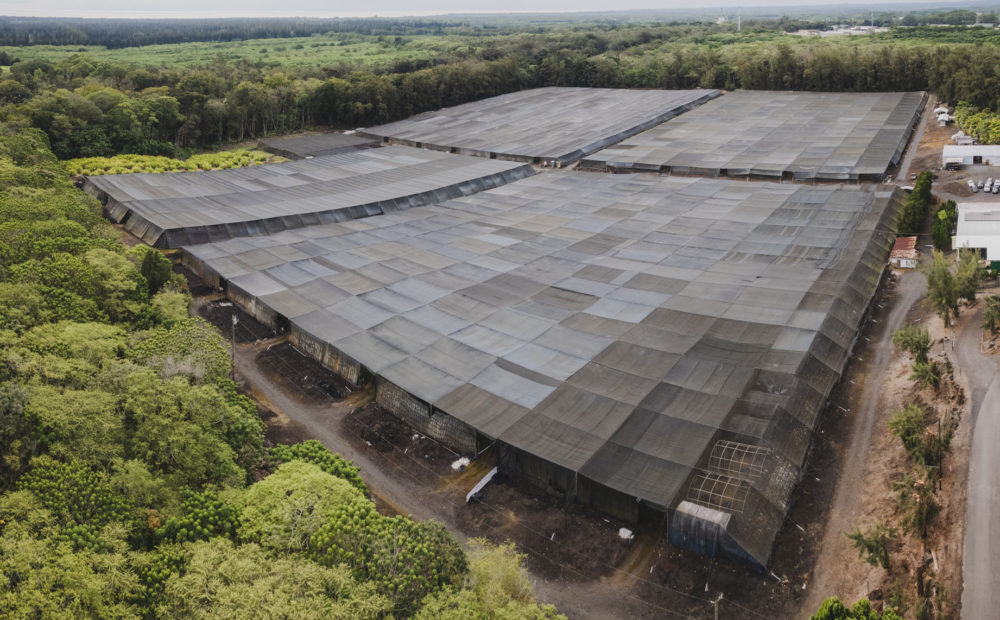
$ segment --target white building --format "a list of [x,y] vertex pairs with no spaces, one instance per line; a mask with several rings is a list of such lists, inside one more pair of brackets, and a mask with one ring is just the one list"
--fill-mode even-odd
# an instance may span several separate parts
[[949,164],[953,166],[958,165],[964,166],[980,164],[1000,166],[1000,145],[944,145],[942,152],[942,167],[947,168]]
[[962,248],[977,249],[983,252],[986,259],[992,263],[1000,263],[1000,202],[988,203],[957,203],[958,220],[955,234],[952,245],[955,249]]

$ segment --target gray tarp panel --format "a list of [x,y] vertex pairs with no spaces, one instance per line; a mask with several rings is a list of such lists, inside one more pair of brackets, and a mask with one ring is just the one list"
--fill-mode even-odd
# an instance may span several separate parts
[[496,187],[534,174],[530,166],[396,146],[317,157],[313,159],[218,171],[159,174],[131,174],[87,177],[84,189],[105,203],[108,215],[148,243],[161,248],[226,240],[235,237],[265,235],[318,223],[351,220],[437,202]]
[[546,87],[512,93],[423,114],[385,125],[359,130],[358,135],[390,140],[397,143],[456,151],[472,155],[526,161],[541,160],[559,162],[563,167],[582,157],[683,113],[720,95],[718,90],[640,90]]
[[334,154],[378,146],[379,140],[354,135],[339,133],[326,133],[322,134],[279,137],[262,139],[259,143],[259,148],[292,159],[301,159]]
[[[639,498],[662,509],[705,499],[695,491],[720,487],[719,504],[732,514],[730,537],[746,556],[765,564],[808,448],[817,415],[844,366],[862,316],[882,272],[902,195],[877,188],[821,187],[678,177],[631,177],[552,171],[496,189],[430,206],[349,222],[313,226],[262,237],[234,239],[184,248],[209,281],[228,280],[232,294],[261,314],[290,312],[293,329],[318,342],[306,347],[334,360],[355,360],[365,369],[419,399],[421,412],[432,408],[503,444],[505,462],[546,486],[592,498]],[[720,440],[741,443],[761,452],[769,475],[729,480],[712,468],[709,456]]]
[[898,164],[926,101],[926,93],[836,93],[753,91],[736,91],[585,158],[580,165],[588,169],[632,171],[641,169],[668,172],[674,174],[716,176],[722,175],[779,179],[789,174],[797,180],[881,180],[891,167]]

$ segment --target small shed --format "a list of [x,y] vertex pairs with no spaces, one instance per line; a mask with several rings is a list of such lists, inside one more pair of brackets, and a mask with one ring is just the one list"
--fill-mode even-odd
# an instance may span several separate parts
[[919,255],[916,245],[917,236],[909,236],[907,237],[897,237],[890,255],[890,263],[894,268],[909,269],[916,268]]

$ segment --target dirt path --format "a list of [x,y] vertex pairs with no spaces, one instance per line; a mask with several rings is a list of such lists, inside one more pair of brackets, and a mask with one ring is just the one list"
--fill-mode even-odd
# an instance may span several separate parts
[[[424,454],[399,448],[410,441],[412,432],[403,427],[390,429],[394,421],[373,410],[368,393],[352,393],[344,399],[324,399],[304,394],[304,385],[315,381],[315,377],[276,378],[265,360],[269,347],[288,347],[286,337],[238,343],[236,359],[237,378],[268,413],[269,434],[277,441],[294,441],[312,437],[357,464],[382,510],[442,521],[460,541],[479,535],[499,541],[515,540],[524,554],[539,600],[553,604],[572,618],[637,618],[692,617],[691,613],[671,610],[671,602],[633,593],[635,573],[645,573],[654,540],[644,536],[641,543],[630,549],[618,538],[618,524],[580,507],[546,503],[547,495],[511,481],[490,483],[479,502],[466,506],[463,497],[482,475],[484,464],[475,461],[463,474],[450,471],[451,451],[429,461],[420,460]],[[700,600],[692,602],[701,613],[708,609]],[[292,372],[291,368],[281,368],[279,372]]]
[[870,346],[867,354],[871,356],[867,375],[856,386],[860,391],[852,418],[850,435],[853,439],[843,461],[819,553],[820,562],[816,566],[808,594],[803,600],[798,617],[807,617],[816,610],[827,596],[837,596],[852,601],[859,597],[859,592],[844,592],[844,574],[836,567],[823,563],[822,558],[837,557],[850,544],[844,533],[854,529],[859,506],[860,490],[865,475],[882,385],[888,370],[893,350],[891,332],[900,326],[912,306],[924,293],[926,286],[924,276],[917,272],[906,272],[899,277],[892,309],[881,327],[877,341]]
[[1000,366],[994,356],[980,354],[982,303],[975,313],[965,317],[957,335],[957,358],[971,386],[971,402],[973,438],[969,471],[963,562],[962,618],[974,619],[992,617],[1000,606],[1000,593],[995,572],[1000,565],[1000,491],[997,474],[1000,469],[1000,451],[996,450],[1000,442],[1000,382],[997,378]]
[[296,425],[302,428],[301,434],[317,439],[332,451],[352,460],[362,468],[364,477],[371,488],[377,489],[379,499],[401,512],[422,520],[434,518],[443,519],[444,504],[439,502],[434,510],[428,502],[413,501],[412,473],[403,467],[394,467],[378,456],[355,446],[340,430],[345,417],[363,401],[364,395],[359,395],[321,407],[300,401],[283,390],[264,373],[256,362],[256,355],[268,347],[283,343],[285,338],[278,338],[263,343],[239,345],[236,357],[237,378],[246,382],[252,396],[279,417],[279,423]]
[[930,123],[935,123],[936,118],[933,114],[933,110],[936,106],[936,99],[932,94],[928,99],[926,103],[921,117],[917,124],[915,135],[911,139],[909,147],[899,168],[899,173],[896,181],[901,184],[908,184],[911,165],[914,158],[918,151],[923,152],[927,149],[921,149],[920,144],[923,137],[925,128]]

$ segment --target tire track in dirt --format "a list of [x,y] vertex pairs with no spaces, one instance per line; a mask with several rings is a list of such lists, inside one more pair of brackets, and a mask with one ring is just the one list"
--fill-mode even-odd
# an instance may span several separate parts
[[898,277],[892,309],[881,325],[878,340],[872,343],[866,353],[870,358],[866,373],[857,385],[861,390],[851,423],[850,442],[838,473],[837,486],[830,509],[817,562],[809,587],[809,593],[803,600],[798,617],[807,617],[816,611],[826,597],[837,596],[853,600],[855,593],[841,591],[842,581],[840,571],[830,570],[822,559],[836,556],[851,543],[843,534],[854,529],[859,506],[859,489],[865,476],[873,431],[881,394],[881,387],[886,376],[893,351],[892,332],[900,326],[913,305],[926,291],[925,277],[918,272],[907,272]]

